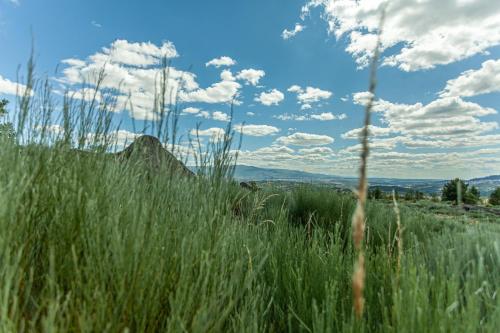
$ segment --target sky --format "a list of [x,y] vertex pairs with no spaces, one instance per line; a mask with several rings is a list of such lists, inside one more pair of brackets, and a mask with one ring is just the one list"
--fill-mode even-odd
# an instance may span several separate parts
[[500,173],[500,1],[482,0],[335,0],[216,0],[212,1],[178,0],[107,1],[87,0],[0,0],[0,98],[12,99],[21,84],[17,84],[18,73],[22,73],[34,42],[38,77],[49,77],[56,93],[71,91],[76,98],[88,98],[92,92],[92,85],[82,90],[82,82],[88,82],[104,65],[107,73],[103,85],[115,94],[118,104],[113,120],[121,127],[115,138],[123,144],[133,141],[135,124],[156,118],[153,110],[155,83],[163,56],[170,61],[169,88],[176,92],[181,113],[179,133],[187,138],[198,125],[204,144],[221,134],[230,118],[231,103],[235,102],[232,122],[236,131],[244,135],[238,163],[262,167],[294,169],[343,176],[356,176],[359,162],[359,134],[363,121],[364,107],[368,99],[369,67],[379,32],[381,13],[385,11],[370,140],[369,175],[373,177],[408,178],[471,178]]

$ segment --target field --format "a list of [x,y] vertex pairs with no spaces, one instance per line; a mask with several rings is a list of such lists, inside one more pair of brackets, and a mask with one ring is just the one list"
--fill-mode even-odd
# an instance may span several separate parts
[[400,270],[397,266],[398,251],[395,242],[395,214],[389,203],[369,202],[367,210],[365,312],[361,319],[356,319],[352,309],[351,277],[355,253],[352,248],[350,220],[355,206],[354,196],[311,186],[301,186],[288,191],[270,188],[250,193],[229,181],[213,176],[192,179],[174,176],[163,169],[151,171],[141,163],[123,164],[103,153],[83,154],[62,147],[44,148],[38,145],[20,146],[4,141],[0,153],[0,317],[0,332],[42,331],[47,332],[180,332],[265,332],[326,332],[349,331],[387,332],[495,332],[500,322],[500,310],[498,294],[500,270],[500,226],[497,220],[469,223],[427,212],[421,207],[402,204],[403,247]]
[[[357,317],[353,308],[352,275],[358,252],[353,246],[351,222],[356,205],[355,194],[325,186],[272,183],[255,191],[244,190],[232,177],[234,163],[230,123],[222,141],[208,145],[206,152],[197,156],[199,175],[194,177],[165,163],[143,157],[126,159],[112,153],[111,102],[66,98],[56,113],[48,85],[38,84],[41,89],[34,98],[30,91],[19,97],[12,128],[0,137],[0,332],[496,332],[500,324],[499,284],[500,268],[500,225],[498,217],[481,212],[466,212],[446,204],[427,201],[399,201],[399,211],[390,200],[369,200],[366,206],[364,308],[363,316]],[[151,127],[164,142],[176,143],[176,110],[171,111]],[[61,126],[53,127],[54,114],[59,112]],[[402,238],[398,237],[397,218],[400,217]]]

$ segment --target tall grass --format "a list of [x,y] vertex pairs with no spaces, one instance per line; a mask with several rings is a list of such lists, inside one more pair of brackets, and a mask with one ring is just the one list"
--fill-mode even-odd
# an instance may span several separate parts
[[[22,97],[17,112],[25,124],[18,127],[19,141],[2,139],[0,151],[0,332],[337,332],[341,331],[396,332],[495,332],[500,324],[500,309],[498,296],[500,269],[499,224],[467,225],[437,220],[431,215],[402,206],[400,217],[404,227],[405,256],[401,258],[399,284],[394,275],[396,258],[387,254],[395,235],[386,232],[397,221],[391,207],[375,202],[366,203],[366,268],[364,321],[356,320],[351,292],[351,279],[357,254],[350,241],[350,221],[357,199],[331,190],[305,186],[287,192],[271,187],[254,193],[246,192],[224,177],[219,177],[216,185],[211,177],[170,177],[167,171],[147,172],[141,164],[123,164],[102,148],[100,140],[94,145],[86,144],[89,132],[108,138],[114,129],[106,123],[110,103],[75,100],[66,95],[64,136],[44,139],[37,126],[28,125],[33,114],[39,112],[41,86],[33,80],[33,93]],[[58,144],[69,132],[70,145]],[[86,119],[101,119],[101,124]]]

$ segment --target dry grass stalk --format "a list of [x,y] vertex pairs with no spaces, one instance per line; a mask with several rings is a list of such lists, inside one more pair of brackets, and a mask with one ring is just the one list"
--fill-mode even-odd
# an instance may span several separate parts
[[385,10],[383,10],[381,18],[379,32],[376,46],[372,60],[370,72],[370,76],[369,93],[370,97],[365,109],[364,126],[361,135],[361,143],[362,147],[359,174],[360,172],[359,185],[357,193],[358,199],[356,209],[352,221],[354,246],[358,254],[357,262],[355,263],[353,277],[352,276],[353,300],[356,317],[361,318],[364,306],[364,298],[363,294],[365,283],[365,260],[363,248],[363,242],[365,226],[365,209],[367,197],[368,180],[367,179],[367,162],[369,154],[369,141],[368,141],[371,113],[375,96],[376,80],[376,74],[380,50],[382,29],[385,16]]
[[401,265],[401,260],[403,252],[403,243],[402,234],[401,221],[400,212],[394,191],[393,190],[392,197],[393,195],[394,211],[396,215],[396,223],[397,221],[396,230],[396,239],[398,252],[397,263],[397,280],[399,284],[399,280]]

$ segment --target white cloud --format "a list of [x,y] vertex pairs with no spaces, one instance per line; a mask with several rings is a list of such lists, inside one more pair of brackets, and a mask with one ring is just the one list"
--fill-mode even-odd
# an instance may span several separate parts
[[296,85],[294,85],[290,86],[287,90],[289,92],[297,93],[302,92],[302,88],[300,86]]
[[304,115],[297,115],[286,113],[285,114],[277,115],[273,116],[273,118],[285,121],[289,120],[300,121],[306,121],[311,119],[308,116]]
[[268,92],[262,92],[259,96],[255,98],[255,101],[259,102],[264,105],[269,106],[273,105],[277,105],[282,101],[284,100],[284,94],[278,90],[274,89]]
[[297,97],[298,103],[301,104],[301,109],[304,110],[311,109],[313,103],[315,103],[328,99],[333,95],[332,92],[318,88],[311,87],[309,86],[304,89],[297,85],[292,85],[286,90],[289,92],[296,93]]
[[231,118],[230,117],[228,114],[218,111],[216,111],[212,113],[212,117],[213,119],[218,121],[229,122]]
[[347,118],[347,115],[345,113],[337,115],[334,114],[330,112],[325,112],[320,114],[302,115],[295,115],[286,113],[281,115],[273,116],[273,118],[281,120],[307,121],[314,120],[327,121],[338,120],[342,120]]
[[217,111],[213,111],[211,115],[210,112],[194,107],[188,107],[182,110],[182,114],[187,115],[189,114],[194,115],[197,117],[208,119],[212,119],[218,121],[229,122],[231,118],[230,117],[229,115],[223,112]]
[[255,86],[259,83],[260,79],[265,76],[265,72],[263,70],[249,69],[244,69],[237,74],[236,78],[240,80],[243,80],[248,84]]
[[223,70],[220,75],[221,79],[224,81],[234,81],[236,80],[231,71],[229,70]]
[[277,133],[281,130],[280,129],[273,126],[265,125],[254,125],[251,124],[247,125],[237,125],[233,128],[237,131],[243,134],[243,135],[254,136],[258,137],[272,135]]
[[102,24],[99,23],[93,20],[92,22],[91,20],[91,25],[94,26],[94,27],[100,29],[98,28],[102,28]]
[[196,117],[204,118],[206,119],[210,119],[210,113],[207,111],[201,110],[200,112],[196,114]]
[[334,138],[324,135],[313,134],[307,133],[298,132],[291,135],[285,137],[281,137],[276,140],[277,143],[285,145],[306,146],[325,145],[330,144],[334,142]]
[[294,28],[293,30],[289,30],[285,29],[282,33],[282,38],[285,40],[289,39],[296,36],[299,33],[305,29],[305,26],[302,25],[298,23],[296,23]]
[[[127,110],[134,119],[155,119],[155,92],[159,92],[162,70],[161,62],[163,57],[171,58],[178,56],[175,46],[170,42],[164,42],[160,47],[150,43],[133,43],[123,40],[117,40],[109,48],[105,48],[84,60],[74,58],[63,60],[63,64],[67,66],[63,70],[63,78],[58,78],[60,82],[70,87],[86,84],[94,87],[96,80],[104,68],[105,76],[99,88],[111,90],[117,98],[118,106],[117,111]],[[170,67],[167,71],[168,73],[166,92],[167,103],[174,103],[177,98],[182,102],[223,103],[238,103],[237,98],[241,84],[237,83],[231,72],[226,70],[221,73],[221,81],[217,82],[206,88],[201,88],[196,81],[196,75]]]
[[337,39],[348,35],[349,41],[346,51],[351,53],[360,67],[364,67],[369,63],[376,41],[376,36],[380,21],[381,8],[386,8],[384,31],[382,38],[382,49],[386,50],[396,46],[402,46],[396,53],[383,59],[384,65],[397,67],[404,71],[413,71],[433,68],[438,65],[444,65],[486,52],[490,48],[500,44],[500,2],[489,0],[462,1],[450,0],[431,1],[413,0],[312,0],[303,8],[302,17],[308,15],[311,8],[320,7],[325,11],[323,16],[328,22],[330,31]]
[[9,2],[17,6],[21,5],[20,4],[20,0],[8,0]]
[[103,48],[101,53],[97,53],[90,57],[90,59],[97,63],[107,63],[105,62],[141,67],[145,67],[159,64],[163,57],[170,58],[178,57],[178,54],[172,42],[164,42],[160,47],[149,42],[135,43],[131,43],[125,40],[117,40],[112,43],[110,48]]
[[201,110],[199,108],[191,107],[186,107],[188,108],[183,109],[182,113],[187,114],[198,114]]
[[[369,128],[369,135],[373,137],[373,136],[377,137],[390,135],[394,131],[390,128],[386,128],[380,127],[374,125],[370,125]],[[345,133],[340,136],[344,139],[357,139],[361,138],[362,128],[358,128],[349,131]]]
[[483,63],[480,69],[476,70],[470,70],[462,73],[458,78],[448,81],[444,90],[439,95],[443,97],[458,96],[463,96],[467,97],[496,92],[500,92],[500,59],[496,60],[488,60]]
[[[106,143],[110,145],[110,147],[117,149],[121,149],[130,144],[138,137],[142,135],[125,130],[116,130],[109,133],[104,134],[88,133],[86,137],[86,145],[101,144]],[[64,131],[64,129],[61,130]]]
[[236,99],[239,93],[241,86],[238,82],[234,81],[234,77],[230,71],[224,70],[221,74],[221,81],[213,84],[209,87],[205,89],[198,89],[186,92],[182,91],[180,93],[181,100],[187,102],[201,102],[214,104],[217,103],[229,103],[233,102],[237,103]]
[[250,116],[255,116],[255,113],[253,112],[249,112],[251,111],[245,113],[247,114],[245,115]]
[[353,102],[356,104],[366,106],[369,102],[373,95],[372,93],[367,91],[362,91],[364,92],[359,92],[353,93]]
[[219,140],[223,138],[225,133],[225,130],[221,128],[216,127],[212,127],[204,130],[199,130],[193,129],[189,132],[192,136],[196,136],[196,135],[209,137],[213,140]]
[[213,66],[217,68],[221,67],[222,66],[232,66],[236,64],[236,61],[231,58],[227,56],[221,56],[223,57],[213,59],[206,63],[206,67]]
[[323,121],[327,121],[334,120],[342,118],[343,120],[346,115],[344,114],[337,116],[330,112],[324,112],[326,113],[316,114],[310,115],[311,119]]
[[[380,114],[381,122],[385,127],[370,126],[370,132],[374,137],[372,143],[388,145],[388,147],[393,149],[398,142],[409,148],[425,148],[466,147],[475,146],[480,142],[485,144],[493,138],[487,133],[499,128],[499,124],[494,121],[483,121],[479,118],[496,114],[498,112],[491,108],[483,107],[475,103],[465,101],[458,97],[445,97],[433,101],[425,105],[421,103],[411,104],[397,104],[382,100],[374,100],[373,111]],[[361,93],[352,95],[354,102],[361,105],[366,104],[367,94]],[[341,135],[346,139],[353,139],[358,138],[361,129],[355,129]],[[377,139],[378,136],[396,135],[395,137],[384,139]]]
[[0,75],[0,94],[11,95],[22,95],[25,93],[26,87],[25,85],[19,84],[9,80],[9,79],[5,78]]
[[331,155],[333,154],[333,150],[331,148],[327,147],[315,147],[313,148],[305,148],[299,149],[299,151],[301,154],[310,155],[314,154],[321,155]]

